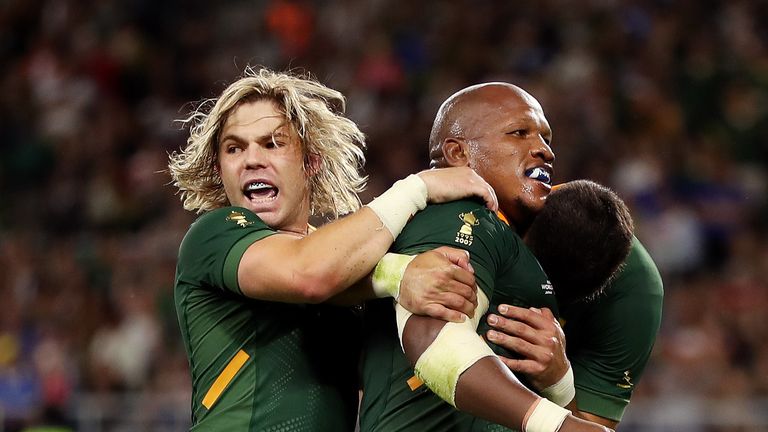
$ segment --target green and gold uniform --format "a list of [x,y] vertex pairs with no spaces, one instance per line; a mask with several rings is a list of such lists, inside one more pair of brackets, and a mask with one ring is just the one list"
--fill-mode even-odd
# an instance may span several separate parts
[[[549,307],[557,315],[557,307],[553,289],[537,260],[523,244],[519,236],[493,213],[475,201],[459,201],[450,203],[428,206],[411,220],[396,240],[391,252],[414,254],[446,245],[468,250],[478,286],[490,300],[489,311],[494,311],[501,302],[524,306]],[[391,300],[383,299],[370,302],[366,305],[363,373],[364,395],[361,407],[361,428],[362,432],[377,431],[463,431],[482,428],[478,420],[457,410],[432,393],[425,385],[408,384],[414,372],[401,348],[397,333],[394,309]]]
[[275,232],[249,210],[237,207],[228,207],[206,213],[193,223],[180,247],[175,286],[175,304],[192,376],[192,431],[323,431],[334,432],[354,430],[358,393],[355,375],[360,336],[357,318],[351,310],[326,306],[278,303],[251,299],[244,296],[238,286],[237,269],[242,255],[249,246]]
[[576,394],[579,410],[617,421],[621,420],[635,386],[641,376],[649,357],[660,326],[663,298],[663,284],[658,271],[650,256],[638,240],[634,237],[631,251],[619,275],[606,289],[604,293],[592,302],[580,303],[562,310],[566,340],[567,355],[574,370]]

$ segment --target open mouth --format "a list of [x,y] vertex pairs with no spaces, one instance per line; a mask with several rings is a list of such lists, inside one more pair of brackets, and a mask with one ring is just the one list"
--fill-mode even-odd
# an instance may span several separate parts
[[532,179],[539,181],[548,185],[551,185],[551,176],[549,171],[544,168],[540,167],[534,167],[536,168],[531,168],[525,171],[525,176]]
[[251,182],[246,185],[243,191],[244,195],[250,200],[255,200],[257,201],[273,199],[277,196],[279,192],[278,188],[266,183],[262,182],[254,181],[256,182]]

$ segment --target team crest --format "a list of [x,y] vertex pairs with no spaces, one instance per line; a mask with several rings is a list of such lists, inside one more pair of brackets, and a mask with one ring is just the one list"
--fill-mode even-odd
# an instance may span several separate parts
[[455,242],[463,245],[470,246],[473,242],[473,226],[479,225],[479,221],[475,215],[471,212],[459,214],[459,218],[463,224],[459,230],[456,234]]
[[255,222],[248,221],[243,213],[235,211],[231,211],[231,213],[227,216],[226,220],[234,222],[241,227],[246,227],[253,224]]
[[620,382],[616,384],[619,388],[626,389],[631,389],[634,385],[631,380],[630,371],[628,370],[624,371],[624,375],[621,382]]

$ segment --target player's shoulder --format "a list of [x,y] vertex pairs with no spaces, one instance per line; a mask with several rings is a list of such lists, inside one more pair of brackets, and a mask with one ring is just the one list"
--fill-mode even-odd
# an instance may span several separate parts
[[447,203],[429,205],[423,210],[417,213],[406,226],[395,242],[394,249],[412,249],[418,245],[425,247],[434,247],[438,245],[449,245],[468,248],[482,239],[481,243],[487,246],[491,244],[507,244],[511,235],[510,230],[499,218],[495,213],[485,207],[481,202],[469,200],[460,200]]
[[651,256],[639,240],[633,236],[630,253],[617,276],[612,282],[610,288],[617,291],[625,291],[629,292],[650,294],[663,295],[663,282],[659,271]]
[[258,216],[248,209],[240,207],[225,207],[212,210],[207,212],[198,217],[191,225],[184,237],[181,244],[180,253],[187,249],[225,237],[243,237],[249,233],[257,230],[272,231]]
[[414,221],[428,222],[461,220],[463,222],[465,218],[473,222],[475,221],[486,220],[495,224],[501,222],[497,215],[486,207],[482,202],[474,200],[465,199],[439,204],[431,204],[414,216]]
[[268,228],[264,222],[254,213],[246,208],[241,207],[229,206],[209,211],[203,214],[194,221],[190,228],[190,233],[195,233],[202,230],[206,230],[214,228],[223,229],[232,229],[254,227],[259,228],[263,227]]

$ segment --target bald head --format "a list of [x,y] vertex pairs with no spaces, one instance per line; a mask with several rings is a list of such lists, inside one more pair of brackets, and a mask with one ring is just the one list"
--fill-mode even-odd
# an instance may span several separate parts
[[555,156],[550,146],[552,132],[541,106],[536,99],[519,87],[506,83],[495,82],[472,86],[455,93],[444,102],[438,111],[430,137],[430,167],[463,166],[470,167],[493,187],[499,199],[500,208],[518,228],[523,229],[541,209],[549,192]]
[[518,105],[535,109],[541,111],[541,106],[535,98],[524,90],[512,84],[501,82],[493,82],[479,84],[464,88],[450,96],[441,106],[436,115],[430,135],[429,144],[430,167],[441,167],[446,165],[442,147],[447,138],[470,140],[483,134],[486,125],[489,120],[494,120],[499,113],[499,105]]

